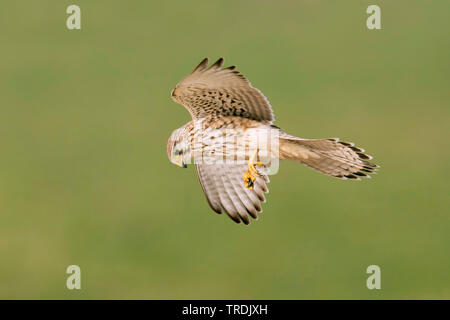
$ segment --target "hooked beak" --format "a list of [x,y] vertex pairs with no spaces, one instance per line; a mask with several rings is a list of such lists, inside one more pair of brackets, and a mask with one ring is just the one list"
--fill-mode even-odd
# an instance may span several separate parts
[[187,167],[186,163],[182,160],[181,161],[177,161],[177,163],[176,163],[179,167],[183,168],[187,168]]
[[183,168],[187,168],[187,166],[183,159],[181,155],[182,155],[182,151],[181,151],[177,149],[174,152],[175,160],[176,158],[175,164]]

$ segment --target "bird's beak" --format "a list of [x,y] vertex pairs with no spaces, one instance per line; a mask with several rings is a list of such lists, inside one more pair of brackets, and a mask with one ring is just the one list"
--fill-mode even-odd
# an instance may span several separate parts
[[181,161],[177,161],[177,163],[176,163],[179,167],[183,168],[187,168],[187,167],[186,163],[182,160]]

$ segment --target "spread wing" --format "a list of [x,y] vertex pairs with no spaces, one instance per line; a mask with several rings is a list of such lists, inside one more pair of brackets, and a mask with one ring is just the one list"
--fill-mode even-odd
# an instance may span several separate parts
[[194,70],[191,74],[181,81],[172,92],[172,98],[177,102],[183,105],[190,113],[193,119],[203,118],[209,115],[234,116],[238,116],[264,122],[273,123],[273,112],[270,104],[266,97],[257,89],[253,87],[250,83],[240,72],[236,71],[234,66],[223,68],[223,59],[221,58],[208,68],[208,60],[206,57]]
[[264,194],[269,191],[266,185],[269,181],[268,176],[261,176],[257,178],[253,189],[248,189],[244,186],[243,179],[243,174],[247,169],[247,164],[197,164],[196,167],[199,180],[208,202],[211,208],[219,214],[223,211],[233,220],[238,223],[242,222],[248,225],[250,221],[249,216],[257,220],[258,217],[257,213],[262,211],[261,202],[266,202]]

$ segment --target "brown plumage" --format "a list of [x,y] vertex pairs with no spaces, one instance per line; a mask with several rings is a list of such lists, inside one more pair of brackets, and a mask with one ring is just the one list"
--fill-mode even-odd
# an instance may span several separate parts
[[181,81],[172,92],[173,99],[187,108],[194,120],[213,115],[218,117],[231,116],[236,116],[269,123],[273,122],[273,114],[271,106],[265,96],[257,89],[251,86],[249,82],[243,75],[236,71],[234,66],[222,69],[223,61],[222,57],[207,69],[208,61],[206,57],[194,70],[190,75]]
[[[363,149],[355,147],[353,143],[341,142],[337,138],[321,139],[304,139],[289,135],[272,124],[274,120],[272,109],[268,100],[258,89],[254,88],[246,78],[233,67],[222,68],[223,61],[222,57],[208,68],[208,59],[204,59],[187,77],[180,81],[172,92],[172,98],[186,108],[192,116],[192,121],[175,131],[168,140],[167,151],[170,161],[183,167],[191,163],[195,164],[199,180],[210,207],[217,213],[226,212],[234,222],[249,224],[251,218],[257,219],[258,213],[262,211],[260,203],[266,201],[264,194],[268,191],[266,183],[270,182],[265,172],[273,160],[293,160],[320,172],[337,178],[359,180],[376,171],[378,166],[370,162],[371,157],[365,154]],[[276,143],[261,143],[261,133],[276,134]],[[251,175],[253,181],[244,182],[248,175],[243,177],[244,172]],[[267,162],[260,162],[262,154],[266,154]],[[252,166],[252,150],[256,158]],[[256,166],[262,167],[259,171],[251,170]]]
[[[369,173],[374,173],[378,166],[368,161],[373,158],[365,154],[363,149],[355,147],[353,143],[344,142],[340,142],[338,138],[318,139],[304,139],[286,136],[280,139],[280,160],[291,160],[299,162],[322,173],[338,178],[359,180],[359,177],[365,177],[370,178]],[[305,150],[307,150],[307,156],[305,156]]]

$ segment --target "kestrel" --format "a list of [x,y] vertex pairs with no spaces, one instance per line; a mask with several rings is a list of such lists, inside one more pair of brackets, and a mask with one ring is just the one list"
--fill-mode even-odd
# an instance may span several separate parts
[[248,224],[251,218],[258,219],[258,213],[262,211],[261,202],[265,202],[265,195],[268,191],[267,185],[270,169],[277,166],[278,160],[293,160],[324,174],[341,179],[359,180],[363,177],[370,178],[369,173],[375,173],[378,166],[368,161],[373,158],[365,154],[363,149],[355,147],[353,143],[343,142],[337,138],[317,139],[304,139],[289,135],[273,124],[274,119],[271,105],[265,96],[257,89],[233,66],[223,68],[222,57],[209,67],[207,57],[187,77],[177,84],[171,95],[174,101],[184,106],[191,113],[192,120],[172,133],[167,144],[167,153],[171,162],[184,168],[189,164],[195,165],[200,183],[210,207],[219,214],[225,212],[234,222]]

